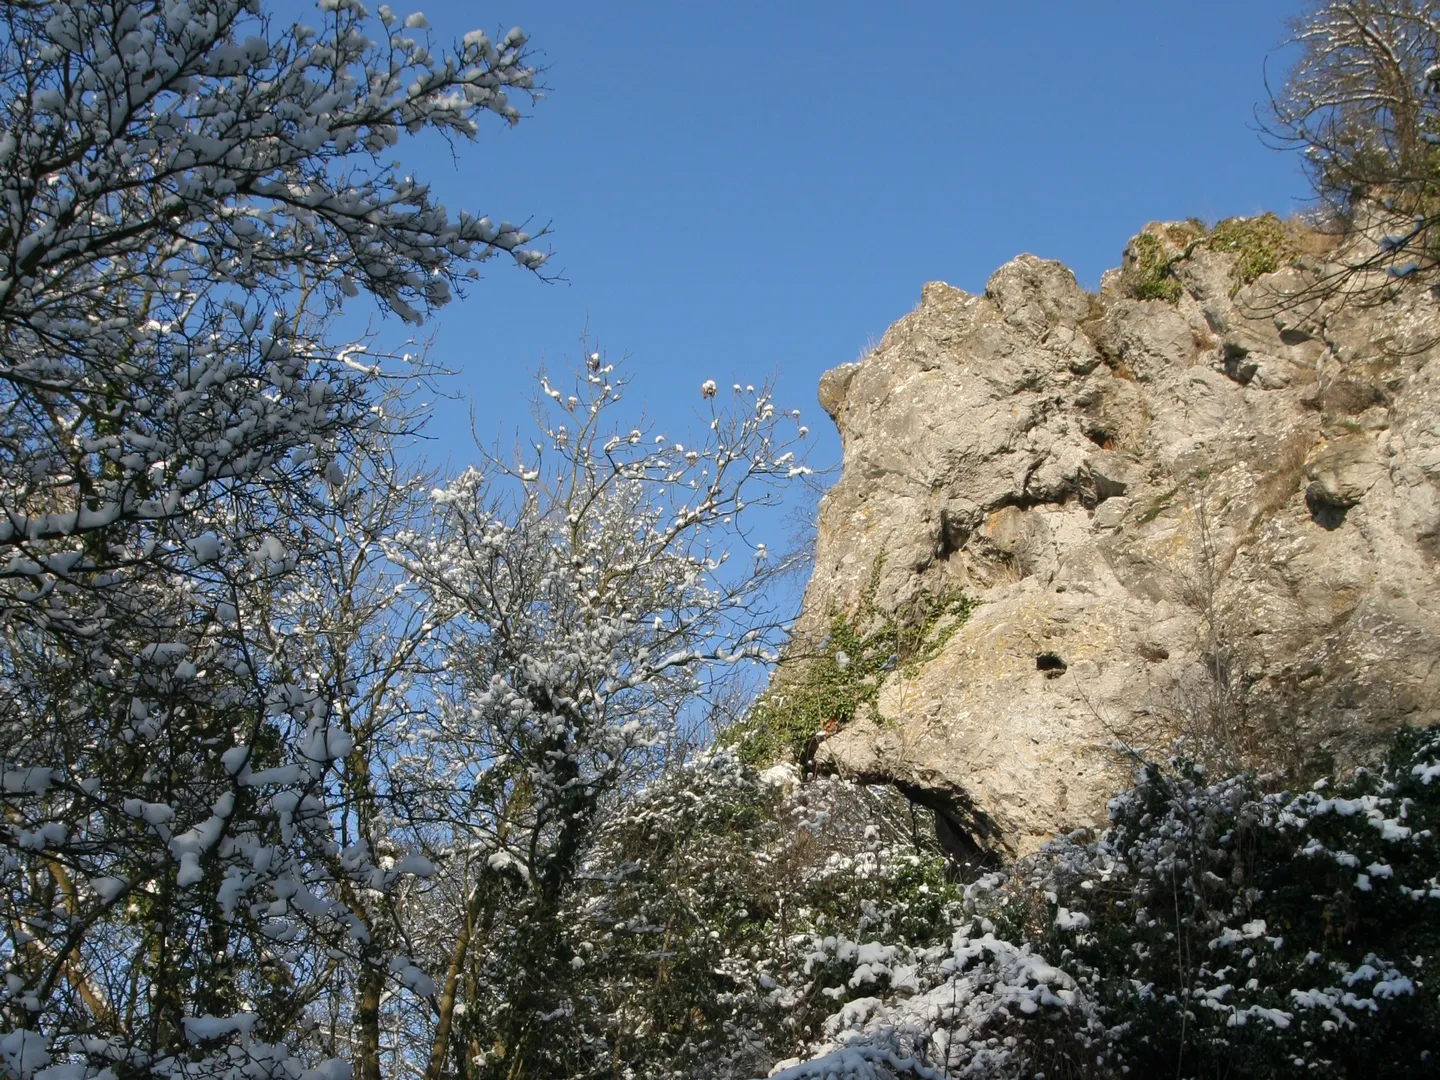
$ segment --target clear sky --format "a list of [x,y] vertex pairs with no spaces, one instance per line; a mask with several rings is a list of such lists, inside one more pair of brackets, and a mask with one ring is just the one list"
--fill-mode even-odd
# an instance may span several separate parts
[[[1032,0],[1022,3],[727,0],[723,3],[428,0],[423,7],[438,45],[473,27],[494,31],[518,24],[530,34],[548,91],[515,129],[489,125],[474,145],[405,147],[407,158],[452,207],[551,226],[552,265],[565,279],[549,286],[498,260],[428,328],[436,360],[460,372],[450,389],[473,400],[478,429],[487,436],[524,426],[532,370],[576,360],[585,327],[611,358],[629,354],[636,395],[678,438],[698,403],[701,380],[756,382],[776,374],[780,404],[804,409],[816,437],[813,461],[822,466],[838,460],[838,441],[813,396],[823,370],[851,359],[917,302],[922,282],[938,279],[978,292],[994,269],[1021,251],[1063,260],[1090,289],[1147,220],[1291,211],[1307,193],[1294,156],[1266,148],[1256,134],[1253,110],[1265,97],[1266,57],[1272,82],[1283,77],[1286,21],[1298,11],[1297,0]],[[465,409],[449,403],[438,410],[431,457],[459,463],[469,456]]]

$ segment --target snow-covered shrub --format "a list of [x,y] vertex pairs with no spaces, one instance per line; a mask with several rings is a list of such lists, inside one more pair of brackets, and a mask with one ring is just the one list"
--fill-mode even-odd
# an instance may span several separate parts
[[[726,749],[703,755],[636,793],[608,819],[583,875],[585,885],[565,921],[574,974],[569,983],[572,1012],[556,1030],[555,1044],[599,1062],[621,1061],[633,1076],[743,1077],[764,1075],[778,1060],[796,1057],[842,1034],[825,1026],[847,1002],[920,992],[923,967],[934,982],[960,909],[926,819],[892,792],[823,777],[801,783],[794,767],[780,766],[760,773]],[[572,1076],[585,1073],[577,1061],[566,1060]]]
[[965,885],[954,939],[910,951],[906,977],[844,1002],[822,1022],[822,1036],[774,1075],[790,1080],[887,1080],[912,1077],[1331,1076],[1408,1077],[1436,1071],[1433,1032],[1440,1028],[1440,1007],[1432,973],[1440,962],[1440,728],[1400,731],[1385,766],[1297,794],[1268,791],[1245,775],[1211,783],[1198,768],[1180,763],[1143,769],[1134,787],[1111,802],[1112,824],[1100,837],[1066,837],[1006,870]]
[[891,791],[822,776],[801,782],[794,766],[778,766],[760,773],[723,749],[703,755],[636,793],[607,821],[582,876],[584,886],[563,921],[565,938],[554,946],[572,957],[564,1015],[550,1019],[550,1075],[583,1075],[616,1065],[633,1077],[710,1077],[727,1080],[761,1076],[902,1075],[1020,1076],[1086,1059],[1099,1034],[1078,982],[1029,945],[1002,940],[989,920],[967,916],[963,894],[951,883],[928,816]]
[[978,900],[1006,934],[1027,940],[1071,973],[1096,1003],[1108,1031],[1102,1056],[1110,1070],[1131,1075],[1410,1076],[1436,1068],[1431,1037],[1440,1024],[1434,973],[1440,956],[1440,729],[1401,731],[1385,766],[1299,793],[1264,793],[1253,779],[1241,776],[1212,783],[1194,767],[1146,768],[1135,787],[1112,802],[1112,826],[1096,842],[1073,838],[1051,845]]
[[774,1076],[788,1080],[910,1077],[935,1078],[957,1076],[1005,1078],[1084,1073],[1100,1034],[1091,1004],[1070,974],[1050,964],[1028,944],[1017,946],[971,924],[956,931],[948,944],[911,953],[904,985],[893,985],[889,994],[851,999],[823,1022],[824,1038],[809,1047],[808,1059],[783,1062]]

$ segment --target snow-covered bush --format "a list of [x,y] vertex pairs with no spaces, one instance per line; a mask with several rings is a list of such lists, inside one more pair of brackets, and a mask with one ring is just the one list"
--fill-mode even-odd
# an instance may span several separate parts
[[549,1075],[583,1076],[621,1062],[628,1076],[741,1078],[764,1075],[778,1067],[818,1076],[801,1059],[913,1061],[917,1063],[1015,1065],[1027,1060],[1013,1030],[1023,1023],[1053,1025],[1056,1017],[1084,1007],[1071,980],[1028,948],[1000,941],[977,920],[968,920],[933,836],[933,823],[892,791],[821,776],[801,782],[796,768],[781,765],[759,774],[728,750],[709,752],[656,780],[608,818],[582,875],[583,885],[565,919],[564,949],[572,956],[565,1013],[551,1022]]
[[774,1075],[786,1080],[1066,1076],[1339,1076],[1408,1077],[1435,1071],[1433,1035],[1440,1021],[1433,971],[1440,962],[1440,728],[1400,731],[1385,766],[1297,794],[1271,791],[1244,775],[1211,783],[1193,766],[1146,767],[1134,787],[1111,802],[1112,825],[1099,837],[1068,836],[1012,867],[965,885],[953,942],[920,950],[905,991],[892,981],[870,997],[850,999],[822,1022],[823,1036]]
[[1005,935],[1030,942],[1076,977],[1108,1028],[1103,1055],[1107,1070],[1131,1075],[1410,1076],[1434,1069],[1432,1035],[1440,1021],[1433,971],[1440,959],[1440,729],[1401,731],[1385,766],[1299,793],[1264,793],[1256,780],[1241,776],[1212,783],[1194,767],[1146,768],[1135,788],[1113,800],[1111,827],[1096,841],[1062,840],[1022,865],[980,900]]

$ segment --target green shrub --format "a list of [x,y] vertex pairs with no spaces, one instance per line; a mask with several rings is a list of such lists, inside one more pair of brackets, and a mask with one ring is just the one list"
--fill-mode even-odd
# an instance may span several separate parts
[[1135,788],[1112,802],[1112,825],[1097,842],[1060,842],[1023,866],[985,901],[1002,933],[1028,941],[1088,987],[1107,1029],[1106,1066],[1137,1076],[1411,1076],[1436,1068],[1431,1045],[1440,1020],[1435,972],[1440,956],[1440,730],[1400,732],[1385,768],[1301,793],[1262,794],[1248,776],[1209,785],[1197,767],[1147,768]]
[[1284,224],[1274,213],[1267,213],[1252,217],[1234,217],[1220,221],[1205,240],[1205,245],[1212,251],[1233,253],[1237,256],[1231,272],[1235,288],[1251,283],[1263,274],[1274,272],[1294,253],[1294,245]]
[[1440,727],[1399,732],[1385,766],[1302,792],[1269,792],[1248,775],[1213,782],[1194,765],[1145,766],[1131,789],[1111,801],[1111,825],[1096,839],[1077,833],[958,891],[933,840],[894,792],[822,777],[804,783],[793,765],[758,772],[729,751],[714,752],[633,795],[607,824],[583,878],[590,886],[567,921],[575,964],[569,1015],[552,1020],[558,1075],[688,1076],[726,1080],[765,1074],[785,1057],[811,1058],[779,1074],[793,1079],[841,1074],[849,1062],[872,1062],[896,1076],[1050,1077],[1409,1077],[1435,1072],[1433,1032],[1440,1029],[1440,840]]
[[732,1080],[765,1075],[776,1061],[801,1053],[822,1033],[825,1018],[847,1001],[890,990],[892,972],[948,938],[960,905],[931,828],[893,791],[825,777],[799,784],[798,770],[786,765],[762,775],[729,751],[714,751],[635,793],[608,821],[590,855],[582,893],[565,922],[570,939],[565,945],[579,960],[565,989],[572,1010],[550,1021],[555,1076],[687,1077]]
[[1175,271],[1175,265],[1187,257],[1199,245],[1215,252],[1232,253],[1237,256],[1231,270],[1232,292],[1266,274],[1278,269],[1296,252],[1295,243],[1285,224],[1275,214],[1267,212],[1253,217],[1235,217],[1224,219],[1209,231],[1196,219],[1161,226],[1163,235],[1143,231],[1133,242],[1134,262],[1121,276],[1125,295],[1142,300],[1154,299],[1174,303],[1180,299],[1183,287]]
[[1160,300],[1170,303],[1178,301],[1183,287],[1173,271],[1173,259],[1166,256],[1164,243],[1159,236],[1146,232],[1136,237],[1133,243],[1135,252],[1135,263],[1125,271],[1123,279],[1126,293],[1133,298],[1143,300]]

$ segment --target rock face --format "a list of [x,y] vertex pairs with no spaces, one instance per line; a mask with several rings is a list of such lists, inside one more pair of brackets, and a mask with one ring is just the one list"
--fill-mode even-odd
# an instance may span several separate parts
[[980,297],[934,282],[865,360],[827,372],[818,393],[843,438],[843,474],[821,503],[815,570],[805,597],[799,632],[820,639],[836,613],[861,618],[868,600],[902,618],[928,596],[962,590],[981,603],[923,664],[898,664],[884,676],[876,706],[819,744],[818,762],[853,775],[893,782],[934,807],[981,848],[1013,856],[1062,831],[1104,824],[1106,800],[1126,783],[1140,756],[1165,757],[1179,738],[1191,753],[1218,764],[1322,770],[1365,759],[1397,725],[1440,722],[1440,313],[1434,296],[1418,288],[1373,306],[1295,297],[1323,255],[1235,288],[1234,255],[1172,245],[1178,301],[1127,299],[1125,274],[1108,273],[1099,296],[1084,292],[1063,265],[1024,255],[997,270]]

